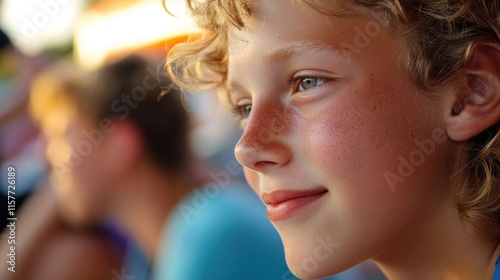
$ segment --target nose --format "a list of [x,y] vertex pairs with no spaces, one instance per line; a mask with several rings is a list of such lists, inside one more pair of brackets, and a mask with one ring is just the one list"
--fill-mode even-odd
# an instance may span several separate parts
[[259,104],[254,102],[252,111],[246,121],[243,134],[235,147],[235,155],[237,160],[244,166],[258,172],[264,172],[269,168],[285,166],[291,160],[291,151],[285,140],[291,136],[287,135],[289,130],[291,118],[285,114],[285,109],[275,104],[263,103]]

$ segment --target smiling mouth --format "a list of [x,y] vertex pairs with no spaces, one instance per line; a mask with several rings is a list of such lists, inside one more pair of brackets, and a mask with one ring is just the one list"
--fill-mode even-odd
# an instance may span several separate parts
[[262,194],[262,199],[267,206],[266,211],[270,221],[277,221],[286,219],[296,214],[304,207],[312,203],[320,198],[328,192],[325,188],[304,191],[278,190]]

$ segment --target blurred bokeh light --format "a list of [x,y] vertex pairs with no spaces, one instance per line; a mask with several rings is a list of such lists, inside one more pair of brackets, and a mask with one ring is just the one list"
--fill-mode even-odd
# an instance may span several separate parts
[[[196,30],[195,24],[187,14],[184,2],[180,0],[165,0],[165,4],[160,0],[103,0],[99,1],[79,0],[25,0],[21,1],[11,0],[2,0],[0,8],[0,25],[11,37],[15,45],[21,50],[29,54],[37,54],[48,50],[73,48],[73,52],[76,62],[85,68],[95,68],[103,64],[107,59],[147,49],[149,53],[160,50],[165,54],[166,45],[165,40],[179,37]],[[169,10],[170,14],[166,12],[163,3]]]
[[1,4],[0,23],[2,27],[11,37],[15,45],[25,52],[31,54],[36,54],[50,48],[57,48],[63,45],[71,44],[74,28],[79,15],[83,12],[88,1],[84,0],[46,0],[42,1],[36,0],[2,0]]
[[187,16],[182,11],[184,4],[180,1],[169,1],[168,6],[176,12],[177,16],[168,15],[160,0],[146,0],[144,1],[124,1],[119,4],[112,2],[103,2],[90,8],[80,19],[75,29],[75,51],[76,59],[83,67],[92,68],[99,65],[109,57],[118,53],[131,52],[147,46],[158,44],[165,49],[165,39],[176,37],[186,34],[195,30],[195,25],[191,18]]

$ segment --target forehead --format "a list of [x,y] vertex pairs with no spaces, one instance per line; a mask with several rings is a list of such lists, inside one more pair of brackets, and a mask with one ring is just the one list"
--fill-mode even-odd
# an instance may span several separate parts
[[[306,55],[321,52],[348,54],[354,51],[360,51],[355,47],[354,42],[357,30],[364,30],[371,24],[375,24],[374,20],[360,13],[347,15],[331,15],[340,13],[341,8],[337,1],[328,1],[328,6],[323,3],[319,8],[325,8],[321,11],[300,0],[284,0],[262,1],[256,0],[254,10],[245,27],[240,30],[236,28],[230,28],[228,33],[228,82],[230,86],[233,80],[237,80],[242,71],[232,71],[236,69],[250,68],[249,64],[254,68],[265,66],[261,62],[266,63],[280,57],[285,59],[296,54]],[[326,8],[330,14],[326,15]],[[380,31],[380,26],[375,27]]]
[[[229,29],[228,44],[229,42],[229,54],[236,54],[243,48],[253,41],[261,40],[259,41],[267,40],[271,44],[277,45],[285,39],[299,39],[310,33],[318,35],[324,31],[331,31],[334,26],[331,21],[331,17],[325,15],[300,0],[258,0],[254,3],[252,15],[246,22],[246,27],[240,30],[234,27]],[[335,0],[329,5],[334,6]]]

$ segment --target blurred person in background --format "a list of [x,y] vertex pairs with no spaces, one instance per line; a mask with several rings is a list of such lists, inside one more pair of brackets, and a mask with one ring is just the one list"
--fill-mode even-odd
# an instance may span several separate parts
[[[38,184],[48,169],[45,162],[38,152],[40,145],[38,138],[39,132],[27,113],[27,107],[30,87],[32,80],[39,72],[52,63],[53,59],[46,55],[28,56],[13,45],[7,34],[0,29],[0,171],[5,175],[10,165],[22,171],[23,176],[17,180],[16,191],[16,208],[19,209],[23,202]],[[0,180],[0,205],[7,205],[7,180]],[[0,224],[0,231],[6,226],[6,219],[1,219]]]
[[[162,88],[157,80],[155,67],[135,55],[114,63],[107,65],[83,78],[73,98],[67,98],[66,111],[57,118],[66,122],[47,126],[43,131],[48,131],[59,124],[65,132],[64,138],[48,145],[48,157],[53,169],[54,189],[57,195],[59,206],[68,222],[83,227],[107,223],[121,229],[137,243],[154,268],[155,279],[189,280],[204,279],[283,279],[294,279],[286,266],[282,245],[275,230],[267,220],[264,207],[246,185],[231,183],[230,178],[239,167],[236,162],[228,161],[224,169],[216,172],[205,169],[192,154],[190,147],[191,123],[183,104],[180,92],[173,89],[161,97]],[[147,280],[147,276],[136,274],[145,269],[140,262],[126,260],[121,276]],[[39,118],[37,111],[40,103],[35,95],[32,103],[35,117]],[[169,87],[170,81],[162,81],[162,85]]]
[[[55,181],[47,178],[26,201],[18,213],[15,227],[16,235],[15,243],[7,243],[8,230],[4,232],[0,246],[0,252],[3,260],[0,265],[0,280],[64,280],[68,279],[89,280],[108,280],[121,270],[124,241],[120,236],[107,229],[97,226],[90,226],[83,228],[76,228],[66,222],[61,216],[57,208],[57,198],[53,188]],[[41,123],[42,128],[47,140],[47,153],[49,159],[59,156],[55,151],[64,141],[65,129],[70,115],[73,109],[68,101],[77,89],[76,82],[80,73],[69,63],[56,63],[45,70],[35,78],[33,92],[35,97],[32,101],[37,109],[36,114]],[[12,252],[11,245],[15,246],[15,262],[9,262]],[[24,170],[18,170],[20,181]]]

